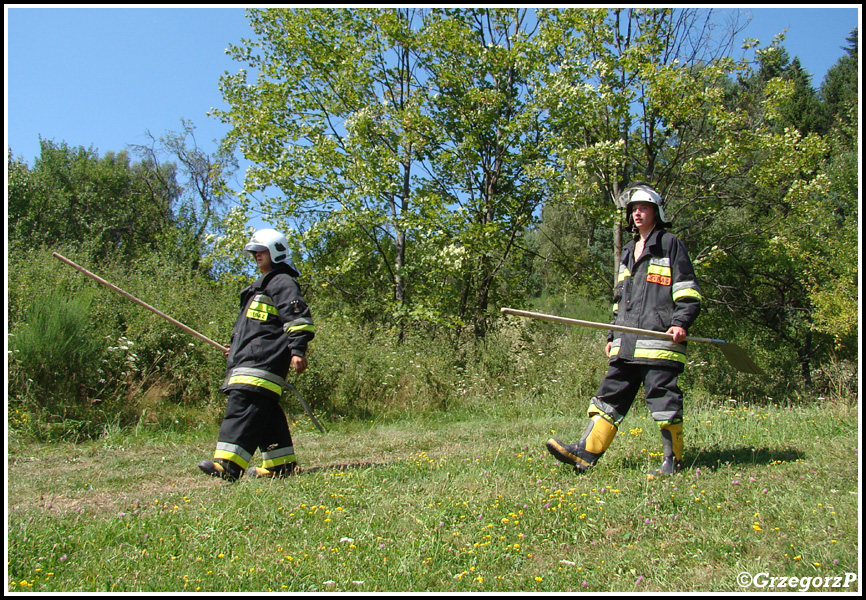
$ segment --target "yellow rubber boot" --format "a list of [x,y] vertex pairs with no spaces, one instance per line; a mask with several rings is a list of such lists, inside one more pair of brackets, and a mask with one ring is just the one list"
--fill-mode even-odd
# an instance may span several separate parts
[[547,441],[546,446],[549,452],[559,461],[574,466],[577,470],[586,471],[596,463],[612,442],[617,432],[618,427],[599,414],[595,414],[591,419],[583,436],[577,444],[565,444],[555,438]]
[[291,476],[298,472],[297,465],[294,461],[290,463],[287,463],[274,468],[252,467],[246,471],[246,476],[252,478],[283,478]]

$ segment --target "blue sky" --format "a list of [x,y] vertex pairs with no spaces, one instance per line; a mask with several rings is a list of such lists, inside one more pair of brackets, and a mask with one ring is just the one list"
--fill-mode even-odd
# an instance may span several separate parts
[[[146,141],[145,130],[158,137],[168,131],[180,131],[182,117],[196,124],[199,145],[212,151],[215,140],[225,134],[228,127],[205,115],[211,107],[223,105],[217,82],[224,71],[235,72],[242,66],[224,54],[228,45],[252,36],[243,8],[59,8],[6,5],[6,147],[32,165],[39,152],[39,137],[97,149],[100,155]],[[842,56],[848,33],[860,24],[858,4],[809,8],[723,8],[752,12],[752,23],[741,37],[759,38],[763,44],[769,43],[774,35],[787,28],[785,46],[791,58],[799,57],[804,68],[813,75],[813,85],[818,88],[827,70]]]

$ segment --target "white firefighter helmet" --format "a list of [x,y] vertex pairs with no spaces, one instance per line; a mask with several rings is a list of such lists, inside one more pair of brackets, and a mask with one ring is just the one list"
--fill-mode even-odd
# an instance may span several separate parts
[[666,227],[670,226],[666,219],[663,206],[664,202],[660,194],[650,185],[640,181],[632,183],[628,186],[621,196],[625,201],[626,217],[628,229],[634,232],[634,225],[631,214],[631,207],[633,203],[643,202],[655,205],[657,209],[658,220],[658,226],[662,227]]
[[268,250],[271,260],[274,264],[281,263],[288,266],[294,277],[299,277],[300,273],[289,256],[289,251],[287,239],[282,233],[272,229],[262,229],[255,232],[248,243],[244,246],[244,250],[252,253]]

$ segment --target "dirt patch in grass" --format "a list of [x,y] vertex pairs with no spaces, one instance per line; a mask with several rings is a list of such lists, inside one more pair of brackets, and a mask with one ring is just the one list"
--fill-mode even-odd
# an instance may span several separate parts
[[121,449],[88,448],[71,446],[61,449],[37,449],[22,456],[12,456],[7,459],[8,505],[10,511],[46,510],[64,512],[89,512],[115,514],[138,504],[151,504],[157,500],[224,483],[202,476],[193,461],[180,461],[177,456],[167,461],[164,449],[149,448]]

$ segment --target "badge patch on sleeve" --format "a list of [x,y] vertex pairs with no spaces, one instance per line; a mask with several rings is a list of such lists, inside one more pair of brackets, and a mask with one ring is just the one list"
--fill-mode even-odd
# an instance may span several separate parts
[[264,311],[256,310],[252,307],[250,307],[247,312],[246,316],[248,318],[262,321],[266,321],[268,317],[268,313]]
[[269,315],[278,315],[278,312],[276,308],[268,297],[261,294],[255,297],[249,306],[246,314],[247,318],[263,321],[267,320]]

